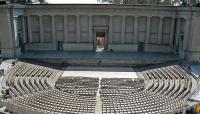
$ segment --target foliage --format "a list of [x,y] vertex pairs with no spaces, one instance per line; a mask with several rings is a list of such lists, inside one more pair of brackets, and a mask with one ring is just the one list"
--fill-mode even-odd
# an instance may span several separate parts
[[[28,4],[26,3],[30,4],[34,2],[31,0],[10,0],[10,3],[15,3]],[[46,1],[44,0],[38,0],[39,3],[46,3]]]
[[171,0],[163,0],[165,1],[161,2],[161,4],[166,5],[171,5]]

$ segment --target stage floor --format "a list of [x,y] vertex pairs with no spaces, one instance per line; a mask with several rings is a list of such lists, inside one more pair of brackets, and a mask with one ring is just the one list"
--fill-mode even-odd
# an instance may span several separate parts
[[38,58],[55,59],[123,59],[127,60],[125,59],[133,60],[131,59],[144,60],[157,60],[155,59],[162,60],[175,60],[179,59],[176,55],[168,53],[148,53],[128,52],[97,52],[85,51],[67,52],[49,51],[34,51],[30,52],[26,52],[24,53],[19,57],[24,58]]
[[133,68],[129,67],[87,67],[83,66],[85,67],[77,66],[69,66],[71,67],[67,67],[63,73],[61,77],[76,76],[90,77],[107,78],[138,78],[138,77],[136,73]]
[[94,52],[88,51],[82,52],[84,51],[78,52],[67,52],[47,51],[36,51],[34,52],[29,52],[23,53],[20,57],[20,58],[25,59],[29,59],[42,61],[56,63],[62,63],[70,65],[76,65],[83,66],[81,65],[96,66],[132,66],[150,64],[154,64],[161,63],[172,62],[180,60],[180,58],[175,55],[167,53],[148,53],[128,52]]

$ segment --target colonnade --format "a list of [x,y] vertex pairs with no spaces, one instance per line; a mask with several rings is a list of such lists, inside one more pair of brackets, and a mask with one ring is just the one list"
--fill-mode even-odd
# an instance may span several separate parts
[[[146,19],[146,27],[145,42],[143,43],[148,44],[150,43],[151,21],[152,17],[159,17],[158,34],[158,39],[157,43],[158,45],[162,45],[163,31],[163,22],[164,18],[171,18],[170,33],[169,41],[169,45],[177,45],[177,44],[173,44],[174,42],[177,43],[178,39],[180,35],[180,23],[181,25],[180,19],[182,19],[177,17],[161,16],[146,16],[145,15]],[[134,18],[134,34],[133,38],[134,42],[138,43],[138,27],[140,26],[139,23],[139,18],[140,16],[124,15],[121,15],[121,21],[122,19],[121,26],[121,38],[120,40],[121,44],[124,44],[125,35],[126,23],[126,17],[131,16]],[[97,16],[95,15],[88,15],[88,24],[89,42],[92,42],[93,40],[93,16]],[[81,36],[80,23],[80,16],[82,15],[75,15],[76,17],[76,43],[80,43]],[[112,43],[113,39],[113,17],[116,15],[110,15],[109,18],[109,22],[108,26],[109,30],[108,31],[109,43],[113,44]],[[44,29],[43,22],[44,20],[42,19],[43,15],[38,15],[39,19],[40,37],[40,43],[43,43],[44,41]],[[52,34],[51,34],[53,39],[52,40],[53,43],[56,43],[56,39],[55,20],[55,16],[58,16],[56,15],[51,15],[51,30]],[[63,15],[64,21],[64,42],[68,42],[68,23],[67,18],[68,20],[68,15]],[[30,19],[31,15],[29,15],[27,16],[28,36],[30,44],[33,41],[32,36],[31,24]],[[184,32],[186,37],[187,35],[188,28],[187,30],[188,25],[186,23],[185,26],[185,30]],[[25,19],[23,16],[22,20],[23,30],[25,31],[24,27],[25,27],[24,21]],[[25,36],[25,34],[23,34],[24,40],[24,42],[27,42]],[[187,19],[185,19],[186,21],[187,23]],[[143,16],[142,16],[140,17],[145,17]],[[176,31],[175,29],[176,27]]]

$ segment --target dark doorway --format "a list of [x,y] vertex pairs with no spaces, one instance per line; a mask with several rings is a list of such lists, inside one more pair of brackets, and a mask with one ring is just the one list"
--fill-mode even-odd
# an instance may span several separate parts
[[105,32],[96,32],[96,52],[101,52],[105,50]]
[[138,52],[144,52],[144,42],[139,42],[138,45]]
[[58,41],[57,44],[57,51],[63,51],[63,41]]

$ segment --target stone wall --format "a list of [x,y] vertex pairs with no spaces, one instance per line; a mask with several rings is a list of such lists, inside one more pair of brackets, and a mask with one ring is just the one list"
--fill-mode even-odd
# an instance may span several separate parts
[[[96,32],[102,31],[106,33],[105,40],[105,47],[107,51],[113,50],[114,51],[123,51],[138,52],[138,44],[143,43],[144,52],[154,52],[175,53],[179,54],[181,58],[193,61],[199,60],[199,56],[200,47],[198,46],[199,42],[198,32],[200,25],[198,21],[200,13],[199,14],[200,9],[191,7],[155,6],[142,6],[132,5],[128,6],[124,5],[27,5],[20,9],[16,5],[12,10],[17,14],[15,17],[19,17],[18,25],[22,33],[22,41],[18,43],[23,47],[25,51],[33,51],[37,50],[44,51],[48,50],[55,51],[57,50],[57,41],[63,41],[63,51],[94,51],[96,44]],[[3,29],[14,34],[12,30],[7,29],[6,27],[11,29],[15,26],[9,24],[9,22],[5,25],[1,25],[0,29]],[[2,14],[10,15],[9,7],[0,8],[0,11],[6,10],[8,12]],[[9,16],[5,17],[3,22],[9,21],[14,21]],[[12,39],[8,32],[2,40],[2,41],[9,37]],[[12,47],[18,47],[15,39],[12,45],[16,45]],[[1,51],[5,48],[2,44]],[[17,12],[25,12],[23,13],[16,13]],[[17,35],[14,35],[16,40]],[[11,41],[7,40],[10,44]]]

